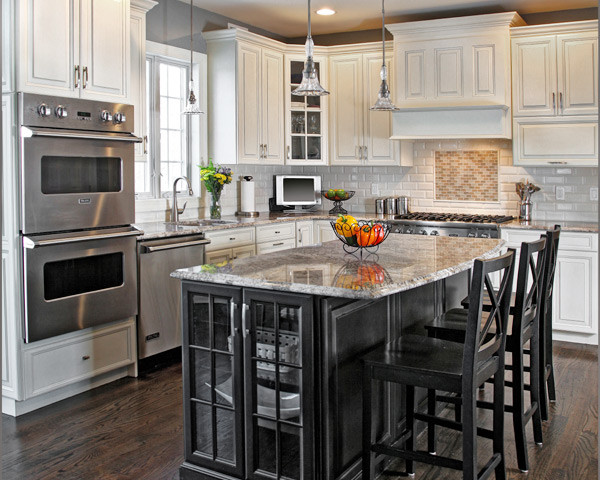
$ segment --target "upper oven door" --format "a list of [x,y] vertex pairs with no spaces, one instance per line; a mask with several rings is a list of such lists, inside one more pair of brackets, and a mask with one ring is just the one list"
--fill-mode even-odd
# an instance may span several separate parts
[[134,142],[138,141],[137,137],[128,134],[84,132],[21,127],[21,231],[26,234],[122,225],[134,223]]

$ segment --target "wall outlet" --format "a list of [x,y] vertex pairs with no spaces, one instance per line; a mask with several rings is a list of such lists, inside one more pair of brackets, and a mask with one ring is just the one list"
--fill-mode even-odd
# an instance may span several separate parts
[[557,186],[555,190],[556,201],[557,200],[564,200],[565,198],[565,187]]
[[371,194],[374,195],[379,195],[379,185],[375,183],[374,182],[371,186]]
[[590,190],[590,201],[598,201],[598,187],[591,187]]

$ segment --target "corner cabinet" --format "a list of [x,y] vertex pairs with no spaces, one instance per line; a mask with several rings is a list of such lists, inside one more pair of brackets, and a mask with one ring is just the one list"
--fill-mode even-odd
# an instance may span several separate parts
[[[286,147],[286,164],[295,165],[328,165],[328,157],[327,127],[328,123],[328,96],[296,96],[291,93],[301,84],[305,58],[302,54],[296,55],[286,54],[285,61],[286,96],[285,103]],[[320,83],[327,88],[328,81],[327,68],[327,57],[316,55],[314,59]]]
[[558,164],[587,165],[598,165],[598,44],[598,21],[585,21],[530,27],[519,27],[511,29],[512,40],[513,104],[514,108],[513,131],[514,138],[513,151],[514,164],[522,165]]
[[129,91],[130,36],[130,9],[129,0],[114,1],[96,0],[19,0],[20,48],[18,78],[19,91],[103,100],[123,101],[127,99]]
[[[342,51],[330,54],[329,60],[331,79],[331,94],[330,98],[331,120],[330,128],[331,136],[331,165],[399,165],[399,141],[389,139],[392,135],[392,114],[388,112],[371,111],[369,107],[375,103],[381,82],[380,73],[382,62],[381,44],[371,44],[367,47],[352,45],[352,51],[362,50],[366,53],[350,53]],[[386,61],[389,85],[393,85],[391,50],[391,43],[389,46],[390,56]]]
[[309,296],[188,282],[183,282],[184,353],[183,360],[185,460],[180,469],[181,479],[232,478],[265,479],[310,479],[315,470],[314,375],[311,367],[313,358],[313,299]]
[[230,29],[203,33],[207,42],[208,58],[208,145],[209,155],[215,163],[224,164],[240,163],[268,165],[283,164],[285,160],[284,147],[284,84],[283,80],[284,62],[283,51],[277,48],[279,44],[263,37],[236,29]]

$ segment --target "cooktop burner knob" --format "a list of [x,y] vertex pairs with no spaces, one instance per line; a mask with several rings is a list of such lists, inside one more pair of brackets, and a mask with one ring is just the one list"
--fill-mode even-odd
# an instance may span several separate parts
[[410,234],[412,234],[413,233],[413,229],[411,228],[407,228],[405,232],[405,233]]
[[56,117],[61,118],[66,118],[68,115],[67,108],[61,105],[60,105],[56,107],[55,112]]
[[113,120],[113,116],[109,111],[105,110],[104,109],[101,113],[101,119],[105,122],[109,122]]
[[489,238],[489,234],[487,233],[483,233],[479,236],[482,238]]
[[428,234],[426,230],[421,230],[419,233],[422,235],[426,235]]
[[437,230],[433,230],[430,234],[430,235],[435,236],[439,236],[439,232]]
[[114,121],[116,124],[120,124],[126,121],[126,115],[122,113],[115,113],[114,116]]
[[472,238],[477,236],[475,232],[473,231],[469,232],[468,231],[467,237],[471,237]]
[[39,115],[43,117],[47,117],[51,115],[51,108],[47,105],[45,103],[41,103],[38,107],[38,109],[37,110]]

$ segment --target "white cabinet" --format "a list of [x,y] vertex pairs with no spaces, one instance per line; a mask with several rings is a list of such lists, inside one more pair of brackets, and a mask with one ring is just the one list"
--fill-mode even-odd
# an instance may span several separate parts
[[257,35],[235,29],[204,33],[208,51],[208,90],[209,154],[215,163],[284,164],[284,149],[284,114],[283,51],[278,48],[278,43]]
[[28,92],[97,99],[125,100],[128,96],[130,51],[130,33],[129,0],[114,1],[96,0],[19,0],[20,36],[19,89]]
[[[294,54],[287,53],[285,57],[286,98],[285,102],[286,142],[286,164],[295,165],[328,165],[328,96],[295,96],[291,92],[298,87],[302,79],[302,72],[304,68],[305,57],[304,53]],[[327,63],[327,56],[315,55],[314,60],[319,80],[322,85],[328,86]]]
[[[388,112],[371,111],[370,108],[375,102],[381,81],[380,72],[382,62],[381,45],[376,52],[337,54],[330,56],[331,87],[330,105],[331,113],[331,165],[392,165],[399,163],[399,141],[389,139],[392,135],[392,114]],[[388,72],[392,72],[391,60],[386,60]],[[389,82],[393,85],[393,78],[389,78]]]
[[234,259],[247,258],[256,254],[256,248],[254,244],[239,247],[216,250],[206,253],[205,263],[210,264],[216,264],[226,262]]
[[598,55],[597,20],[530,27],[512,28],[513,95],[514,115],[513,125],[514,145],[513,163],[524,165],[551,164],[596,165],[598,157],[598,133],[597,124],[598,102]]
[[[553,294],[553,339],[582,343],[597,344],[598,338],[598,234],[561,231]],[[502,238],[507,241],[507,246],[519,249],[521,242],[537,240],[545,232],[536,230],[502,229]]]
[[307,246],[315,244],[314,238],[314,234],[313,221],[296,221],[296,247],[300,247]]
[[255,227],[247,227],[245,228],[234,228],[214,231],[206,233],[206,238],[210,239],[211,243],[206,246],[206,252],[205,263],[209,263],[213,264],[225,262],[233,259],[256,255],[255,236]]
[[271,253],[272,252],[293,248],[296,246],[295,223],[296,222],[291,221],[285,222],[260,226],[256,226],[257,250],[257,254]]
[[143,161],[147,154],[147,146],[148,138],[147,134],[146,93],[146,13],[158,3],[151,0],[131,0],[130,31],[130,48],[131,60],[130,64],[131,84],[129,101],[134,107],[134,134],[139,137],[143,138],[143,142],[135,145],[135,150],[136,162]]
[[14,0],[2,0],[2,93],[14,91],[14,50],[15,44],[14,40],[15,20],[15,7]]
[[336,240],[337,238],[332,228],[330,220],[316,220],[314,223],[314,240],[316,244]]

